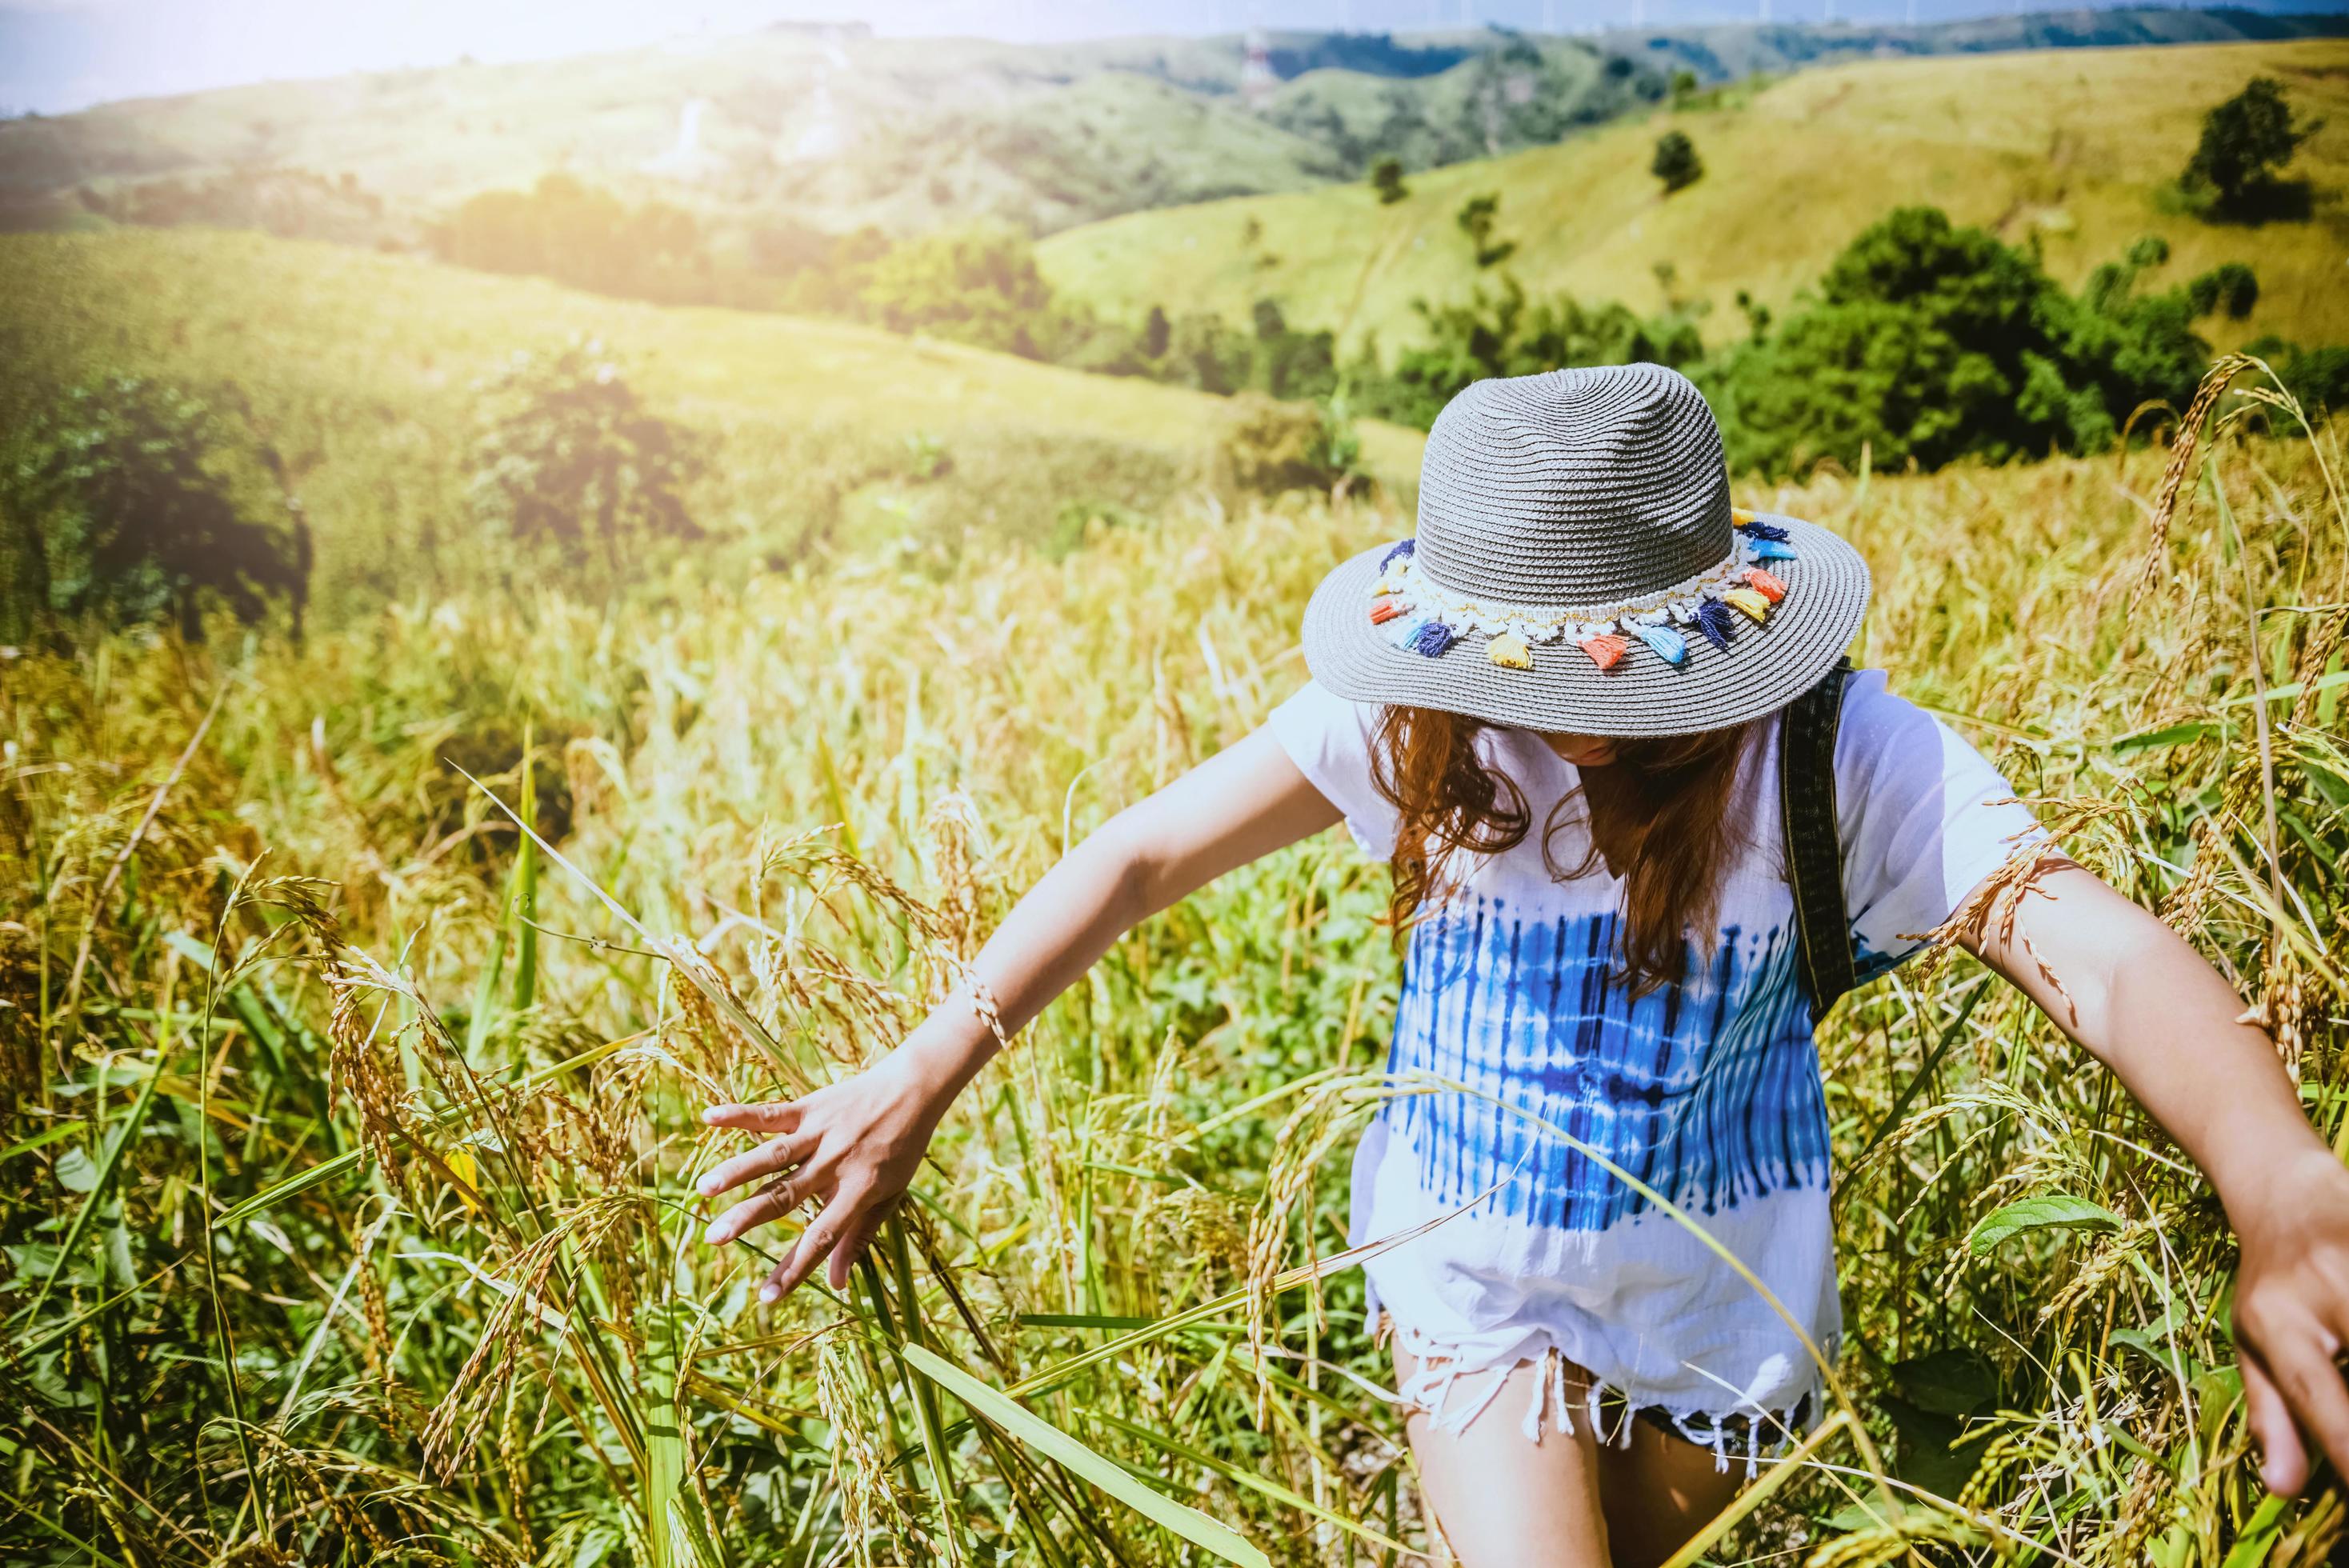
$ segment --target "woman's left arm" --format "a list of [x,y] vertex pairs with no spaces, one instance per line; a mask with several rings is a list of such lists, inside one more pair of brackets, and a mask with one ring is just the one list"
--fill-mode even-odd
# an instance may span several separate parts
[[2267,1033],[2246,1018],[2242,999],[2178,934],[2082,868],[2051,861],[2021,895],[2021,909],[2007,931],[1987,917],[1960,942],[2028,995],[2064,1033],[2104,1062],[2199,1165],[2215,1187],[2239,1238],[2240,1261],[2233,1314],[2251,1425],[2263,1452],[2263,1479],[2274,1492],[2297,1493],[2311,1470],[2303,1431],[2349,1476],[2349,1392],[2334,1359],[2349,1343],[2349,1171],[2311,1128]]

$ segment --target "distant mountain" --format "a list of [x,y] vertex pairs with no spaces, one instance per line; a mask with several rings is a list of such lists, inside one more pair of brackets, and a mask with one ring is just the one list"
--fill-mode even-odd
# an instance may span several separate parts
[[2157,9],[2038,14],[1912,27],[1717,26],[1566,38],[1488,29],[1410,35],[1279,32],[1253,38],[1129,38],[1058,45],[877,37],[857,26],[784,25],[751,36],[535,63],[457,66],[245,87],[0,122],[0,226],[48,227],[100,215],[145,222],[203,222],[389,245],[414,243],[429,222],[477,191],[525,187],[556,170],[636,201],[657,197],[695,213],[713,234],[746,246],[758,228],[793,222],[839,232],[868,224],[899,234],[984,217],[1045,233],[1119,213],[1352,180],[1390,152],[1413,170],[1546,144],[1667,98],[1676,71],[1710,82],[1858,57],[2286,37],[2349,33],[2349,17]]

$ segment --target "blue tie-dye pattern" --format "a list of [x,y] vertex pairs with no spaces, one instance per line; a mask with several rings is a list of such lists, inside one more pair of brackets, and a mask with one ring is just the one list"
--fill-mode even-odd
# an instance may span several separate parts
[[1772,1191],[1826,1185],[1829,1136],[1806,1003],[1795,981],[1792,934],[1723,931],[1713,954],[1692,955],[1685,978],[1635,1000],[1616,982],[1618,913],[1525,917],[1495,898],[1472,897],[1421,924],[1413,939],[1389,1070],[1429,1073],[1475,1090],[1403,1095],[1381,1113],[1419,1157],[1423,1186],[1444,1202],[1462,1202],[1498,1184],[1492,1202],[1501,1212],[1542,1227],[1599,1231],[1649,1207],[1636,1191],[1540,1124],[1563,1129],[1678,1204],[1705,1214]]

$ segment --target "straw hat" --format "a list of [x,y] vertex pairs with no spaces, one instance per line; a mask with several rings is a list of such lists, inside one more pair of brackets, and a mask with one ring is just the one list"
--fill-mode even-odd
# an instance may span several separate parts
[[1442,708],[1502,725],[1591,736],[1647,737],[1699,732],[1754,719],[1783,707],[1826,673],[1857,630],[1869,593],[1867,564],[1843,540],[1807,521],[1733,510],[1718,426],[1699,391],[1677,371],[1645,364],[1564,370],[1472,384],[1437,418],[1424,450],[1416,538],[1373,549],[1336,568],[1316,590],[1304,619],[1304,651],[1313,676],[1350,700]]

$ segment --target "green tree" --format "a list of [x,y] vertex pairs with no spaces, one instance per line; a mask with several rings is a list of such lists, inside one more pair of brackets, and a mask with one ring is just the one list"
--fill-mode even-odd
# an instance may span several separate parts
[[986,225],[933,234],[893,248],[874,263],[862,293],[866,312],[895,331],[926,333],[1039,359],[1055,333],[1053,294],[1038,269],[1032,242],[1007,225]]
[[544,175],[532,191],[491,191],[473,196],[427,232],[434,252],[457,264],[490,271],[544,275],[604,294],[669,303],[706,302],[713,297],[712,265],[697,220],[685,210],[657,201],[636,206],[564,173]]
[[1290,329],[1277,301],[1260,298],[1252,312],[1257,350],[1253,356],[1254,382],[1278,399],[1328,398],[1337,388],[1334,335],[1328,331],[1306,332]]
[[2106,449],[2137,407],[2155,400],[2183,407],[2209,360],[2209,346],[2192,330],[2196,317],[2257,287],[2248,274],[2233,269],[2158,293],[2141,292],[2142,274],[2168,259],[2159,241],[2139,242],[2125,260],[2096,268],[2076,297],[2067,294],[2032,257],[1978,228],[1954,226],[1937,208],[1903,208],[1862,232],[1829,267],[1812,296],[1763,338],[1734,346],[1701,377],[1721,418],[1733,467],[1783,474],[1825,456],[1855,464],[1865,446],[1879,468],[1914,462],[1930,469],[1966,455],[1999,461]]
[[1496,292],[1478,286],[1469,302],[1435,305],[1423,299],[1413,304],[1425,328],[1424,340],[1401,352],[1392,371],[1381,366],[1372,347],[1349,368],[1357,411],[1425,428],[1456,393],[1476,379],[1532,374],[1564,367],[1651,361],[1687,369],[1699,364],[1704,352],[1692,310],[1671,311],[1646,319],[1619,303],[1587,305],[1564,294],[1535,301],[1514,276],[1504,273]]
[[1680,67],[1672,71],[1670,77],[1670,91],[1676,104],[1684,103],[1700,90],[1700,82],[1695,71],[1686,67]]
[[580,339],[552,354],[519,354],[505,376],[489,389],[470,489],[477,515],[527,544],[551,546],[574,566],[599,558],[612,584],[622,580],[624,549],[644,538],[697,539],[703,535],[686,505],[685,490],[701,469],[699,449],[687,430],[648,410],[617,364],[599,341]]
[[1485,269],[1496,265],[1513,254],[1517,246],[1514,241],[1494,239],[1500,197],[1498,193],[1487,191],[1472,195],[1455,213],[1455,223],[1471,240],[1477,268]]
[[2275,175],[2290,162],[2298,149],[2321,128],[2321,122],[2296,124],[2282,84],[2271,77],[2254,77],[2240,94],[2209,110],[2205,117],[2199,141],[2184,171],[2183,182],[2190,189],[2209,191],[2222,209],[2240,210],[2249,200],[2273,182]]
[[1387,154],[1378,159],[1371,168],[1370,181],[1382,205],[1392,205],[1405,199],[1409,192],[1403,178],[1403,167],[1400,158]]
[[1703,171],[1702,161],[1691,139],[1682,131],[1674,129],[1657,139],[1650,172],[1662,181],[1666,194],[1686,188],[1701,178]]
[[1154,360],[1163,358],[1168,351],[1172,334],[1171,324],[1163,305],[1154,304],[1145,319],[1141,346],[1145,356]]
[[1326,490],[1361,479],[1359,438],[1341,400],[1279,401],[1250,391],[1234,398],[1230,418],[1216,455],[1216,467],[1224,484],[1246,491],[1270,495],[1291,490]]
[[170,619],[191,640],[201,635],[202,610],[216,603],[251,623],[282,597],[298,614],[306,593],[311,543],[297,514],[285,528],[270,526],[249,516],[226,469],[230,446],[213,407],[186,389],[140,378],[113,377],[72,389],[10,436],[0,483],[0,626],[11,639],[58,634],[63,624],[86,619],[119,626]]

